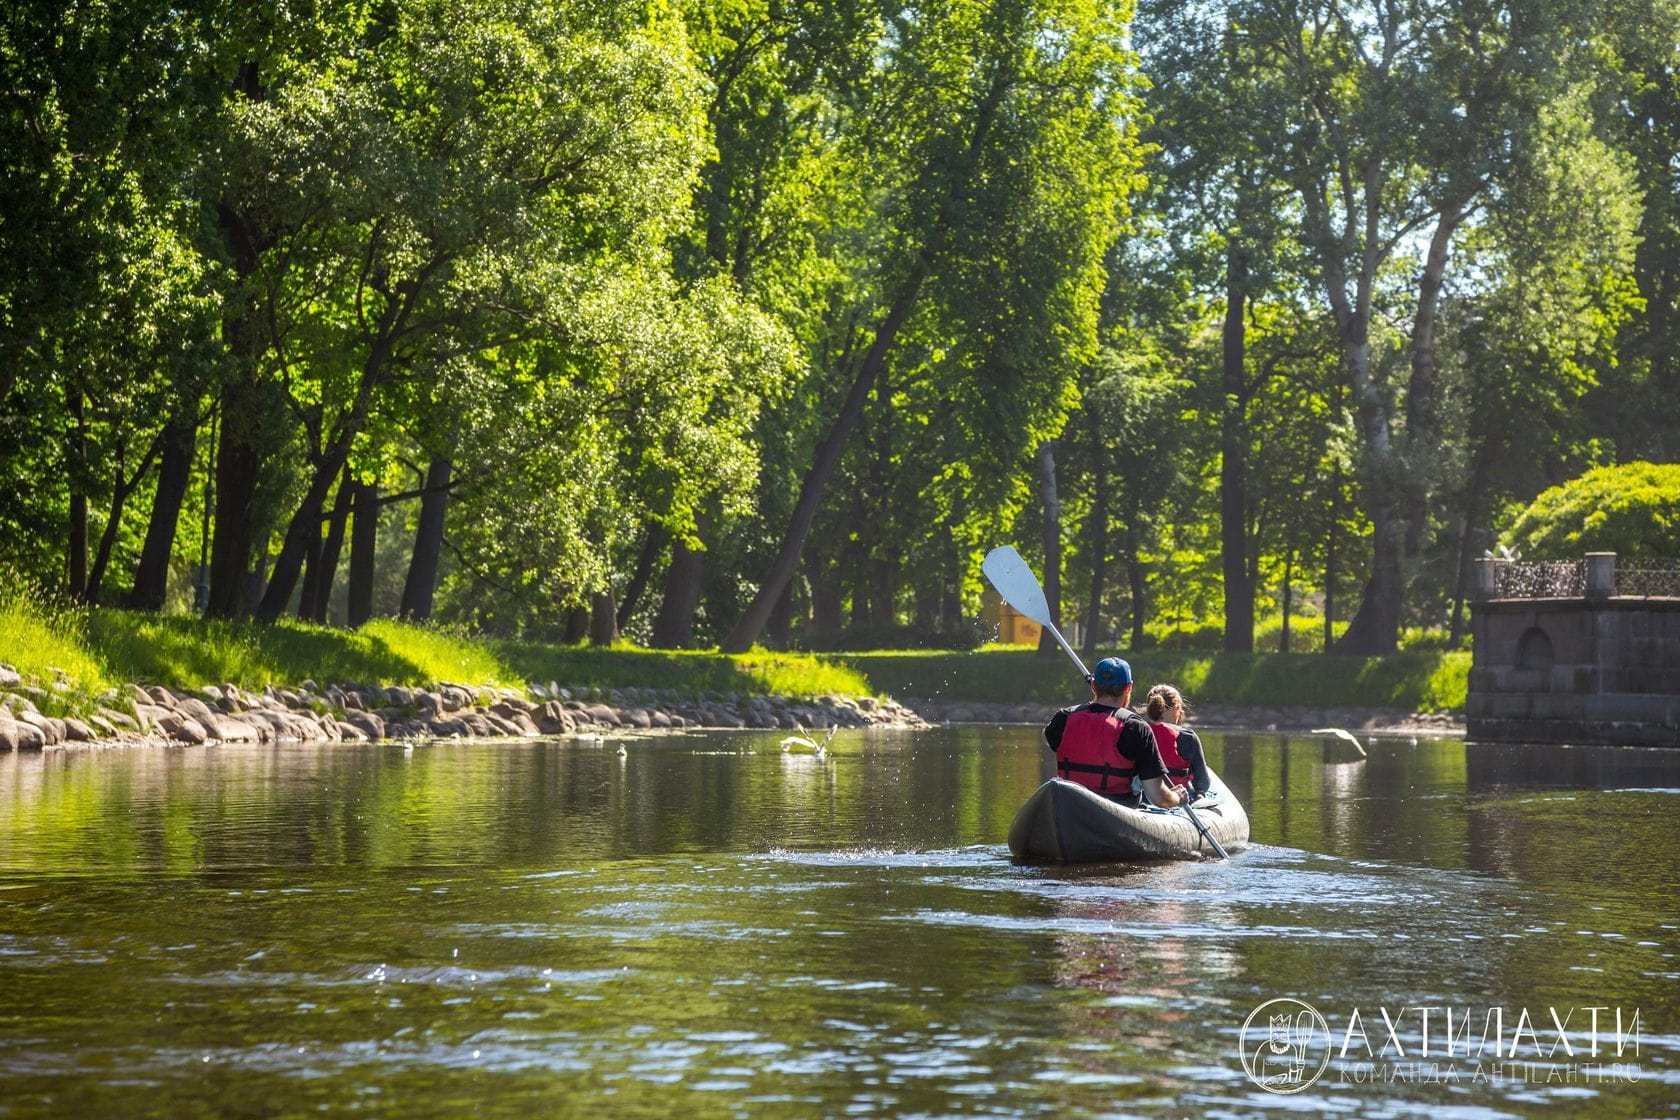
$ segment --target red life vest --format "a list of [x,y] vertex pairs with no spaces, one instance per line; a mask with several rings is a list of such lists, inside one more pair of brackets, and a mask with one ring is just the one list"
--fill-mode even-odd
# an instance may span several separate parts
[[1058,774],[1063,778],[1107,796],[1130,795],[1135,765],[1118,751],[1117,742],[1125,718],[1120,710],[1101,712],[1081,707],[1069,712],[1056,752]]
[[1179,728],[1168,723],[1152,722],[1151,727],[1169,780],[1174,784],[1181,787],[1189,787],[1192,783],[1192,770],[1187,760],[1182,757],[1178,750]]

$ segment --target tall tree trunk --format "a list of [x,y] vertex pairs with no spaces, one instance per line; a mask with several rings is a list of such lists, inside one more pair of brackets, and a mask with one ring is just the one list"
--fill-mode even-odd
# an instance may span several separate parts
[[181,510],[190,480],[198,419],[197,398],[181,403],[163,434],[158,478],[146,533],[128,602],[133,609],[160,611],[166,600],[168,571]]
[[1475,529],[1478,521],[1491,458],[1489,443],[1485,439],[1478,444],[1474,457],[1458,534],[1453,606],[1451,614],[1448,644],[1451,649],[1461,648],[1464,631],[1464,607],[1468,589],[1474,547]]
[[356,483],[352,498],[352,528],[346,621],[349,627],[358,628],[373,617],[374,603],[375,556],[377,549],[377,531],[380,509],[377,483]]
[[66,460],[70,494],[66,574],[69,596],[76,598],[85,597],[88,580],[88,500],[86,491],[88,471],[85,408],[85,402],[81,389],[66,387],[66,394],[69,413],[73,423],[69,436],[69,448]]
[[306,550],[297,613],[300,619],[310,619],[315,603],[319,597],[319,586],[322,575],[322,563],[323,543],[321,537],[321,526],[317,524],[315,533]]
[[847,565],[852,589],[850,626],[854,629],[865,627],[871,622],[870,583],[868,576],[868,557],[861,547],[854,553],[852,562]]
[[[316,463],[307,488],[289,523],[266,590],[257,610],[258,619],[267,623],[277,620],[287,609],[312,540],[319,541],[320,525],[327,497],[339,473],[347,462],[349,441],[345,438]],[[377,519],[377,488],[371,497],[374,504],[370,519]],[[355,571],[356,538],[352,537],[352,575]],[[353,534],[360,534],[360,514]]]
[[1091,508],[1087,516],[1086,531],[1086,547],[1091,563],[1090,584],[1086,608],[1083,648],[1086,661],[1093,660],[1100,640],[1103,597],[1106,588],[1109,527],[1109,505],[1111,492],[1106,449],[1102,435],[1100,413],[1088,404],[1084,413],[1092,441],[1090,450],[1093,487]]
[[1419,281],[1419,298],[1410,345],[1410,374],[1406,402],[1406,443],[1414,469],[1407,473],[1405,556],[1414,560],[1421,553],[1427,532],[1432,459],[1438,452],[1436,442],[1439,425],[1438,374],[1435,347],[1435,332],[1448,252],[1461,215],[1451,207],[1436,223]]
[[811,565],[812,615],[812,631],[822,639],[831,639],[841,631],[844,625],[843,612],[844,600],[843,583],[836,564],[826,562],[820,565]]
[[[214,530],[212,539],[207,613],[213,617],[235,618],[248,612],[248,579],[256,546],[263,530],[254,523],[254,502],[264,458],[260,428],[264,394],[251,376],[231,378],[223,387],[220,406],[221,422],[216,451]],[[223,332],[245,330],[231,314]],[[244,345],[230,342],[229,349],[235,351]]]
[[870,347],[860,363],[841,410],[818,446],[812,464],[802,481],[799,497],[778,553],[756,595],[724,640],[723,649],[727,652],[743,652],[758,639],[776,600],[792,577],[827,485],[899,331],[917,299],[930,265],[925,259],[919,262],[877,327]]
[[[270,414],[259,363],[263,347],[255,295],[249,291],[250,281],[260,266],[262,254],[275,243],[274,233],[266,232],[241,209],[238,198],[223,197],[216,205],[218,229],[233,266],[234,294],[227,302],[222,324],[223,341],[234,368],[221,387],[220,426],[215,468],[215,522],[211,553],[207,615],[226,618],[241,617],[250,610],[251,565],[257,542],[266,535],[267,527],[254,524],[253,506],[266,456],[265,418]],[[254,103],[266,99],[256,62],[241,63],[233,85],[236,95]]]
[[[705,578],[705,552],[679,539],[672,546],[672,557],[665,574],[661,604],[654,621],[651,643],[657,648],[686,648],[693,643],[695,617]],[[703,542],[708,525],[700,523],[697,527]]]
[[1281,592],[1281,602],[1282,614],[1280,640],[1280,653],[1290,653],[1291,635],[1291,615],[1293,610],[1292,567],[1295,550],[1291,547],[1286,547]]
[[128,497],[149,471],[153,452],[148,452],[146,458],[138,465],[133,478],[125,478],[122,455],[117,456],[110,507],[84,591],[84,598],[89,603],[97,603],[114,548]]
[[449,484],[452,472],[452,460],[441,456],[433,456],[426,471],[414,544],[403,590],[400,611],[402,617],[415,620],[429,620],[432,615],[443,543]]
[[576,606],[568,610],[562,639],[564,643],[570,645],[582,642],[588,635],[591,623],[591,609],[586,606]]
[[871,576],[870,605],[870,616],[876,626],[889,627],[897,626],[897,615],[896,604],[902,569],[901,560],[895,548],[883,545],[879,547],[869,566]]
[[314,600],[299,605],[299,616],[322,624],[327,624],[330,602],[350,511],[351,500],[356,487],[349,470],[345,468],[341,473],[328,523],[326,539],[321,548]]
[[791,647],[791,632],[794,609],[795,592],[799,581],[795,579],[789,581],[771,614],[766,627],[766,634],[773,649],[787,649]]
[[1340,485],[1340,469],[1333,472],[1334,487],[1326,543],[1324,579],[1323,651],[1328,654],[1334,651],[1334,628],[1337,572],[1337,523],[1338,505],[1334,496]]
[[[1388,407],[1381,387],[1370,376],[1368,343],[1355,353],[1362,363],[1355,378],[1357,410],[1361,418],[1367,454],[1365,494],[1373,530],[1372,566],[1359,608],[1337,647],[1343,653],[1368,655],[1387,654],[1397,649],[1405,589],[1405,559],[1419,548],[1426,525],[1429,484],[1427,471],[1402,469],[1403,457],[1395,447],[1389,430]],[[1405,444],[1415,458],[1428,453],[1436,436],[1434,328],[1450,240],[1464,214],[1450,207],[1438,218],[1419,283],[1419,302],[1413,323]]]
[[1220,496],[1221,502],[1221,557],[1224,586],[1224,620],[1223,649],[1233,652],[1249,652],[1253,650],[1254,584],[1249,571],[1247,526],[1246,461],[1248,447],[1247,404],[1248,392],[1245,373],[1247,257],[1235,236],[1226,245],[1226,307],[1222,330],[1222,380]]
[[634,569],[617,609],[616,624],[621,633],[629,624],[651,579],[653,569],[669,538],[669,534],[663,526],[657,523],[650,523]]
[[1135,529],[1128,527],[1126,537],[1126,556],[1131,597],[1131,647],[1134,651],[1142,648],[1146,637],[1145,630],[1147,615],[1147,590],[1146,575],[1139,556]]
[[[1042,539],[1044,554],[1044,590],[1051,618],[1059,629],[1061,622],[1061,510],[1057,485],[1054,441],[1047,440],[1040,443],[1037,451],[1038,477],[1042,514]],[[1060,657],[1060,647],[1046,627],[1041,632],[1038,647],[1040,656]]]
[[592,645],[609,646],[618,639],[617,615],[613,593],[610,589],[595,593],[591,596],[589,639]]
[[[775,560],[751,603],[723,642],[725,652],[743,652],[758,639],[774,604],[795,570],[825,490],[866,401],[942,247],[949,228],[954,224],[953,209],[963,201],[973,186],[969,174],[952,174],[949,193],[942,199],[930,229],[910,269],[875,330],[870,346],[859,364],[840,412],[816,450],[813,462],[802,481],[799,498]],[[963,165],[971,170],[978,162],[999,109],[1015,77],[1007,68],[998,68],[976,111],[973,130],[967,141]]]

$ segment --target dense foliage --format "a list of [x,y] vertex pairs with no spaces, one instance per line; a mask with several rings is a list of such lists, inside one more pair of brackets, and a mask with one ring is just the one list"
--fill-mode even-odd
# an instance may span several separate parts
[[1616,552],[1619,558],[1673,560],[1680,555],[1680,464],[1631,463],[1596,468],[1566,483],[1543,491],[1519,514],[1505,535],[1513,549],[1527,560],[1573,560],[1590,551]]
[[1460,635],[1471,563],[1502,529],[1534,556],[1603,546],[1673,554],[1673,472],[1632,463],[1680,452],[1680,187],[1672,164],[1680,102],[1680,0],[1460,3],[1096,0],[692,0],[656,5],[530,0],[414,0],[275,6],[192,0],[89,6],[21,0],[0,21],[0,576],[64,590],[65,599],[152,612],[359,626],[380,615],[437,620],[511,638],[745,648],[979,643],[983,550],[1012,539],[1045,571],[1048,596],[1082,642],[1388,652],[1417,627]]

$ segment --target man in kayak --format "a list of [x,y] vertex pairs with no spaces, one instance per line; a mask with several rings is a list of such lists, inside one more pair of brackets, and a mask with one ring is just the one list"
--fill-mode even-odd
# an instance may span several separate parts
[[1134,678],[1128,662],[1113,656],[1097,662],[1091,677],[1091,702],[1058,711],[1043,730],[1046,743],[1056,754],[1058,775],[1116,801],[1137,803],[1145,792],[1153,805],[1168,807],[1179,805],[1183,798],[1173,785],[1165,780],[1166,772],[1151,726],[1129,708]]

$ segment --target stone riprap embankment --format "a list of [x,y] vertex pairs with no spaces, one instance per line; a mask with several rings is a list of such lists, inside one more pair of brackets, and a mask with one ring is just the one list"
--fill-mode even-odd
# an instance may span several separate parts
[[[1291,732],[1330,727],[1381,733],[1434,734],[1463,734],[1463,714],[1443,713],[1409,713],[1399,709],[1196,705],[1189,723],[1206,729]],[[1056,710],[1053,704],[996,703],[931,699],[906,699],[905,704],[930,723],[1031,724],[1042,726]]]
[[685,696],[657,689],[572,690],[553,683],[524,691],[445,684],[430,688],[319,685],[307,680],[295,688],[268,686],[259,692],[224,684],[191,691],[133,685],[106,693],[84,718],[50,716],[41,709],[62,709],[50,689],[27,685],[0,665],[0,749],[32,750],[102,742],[253,743],[557,736],[588,733],[715,728],[804,729],[829,727],[922,726],[915,713],[890,700],[845,697]]

